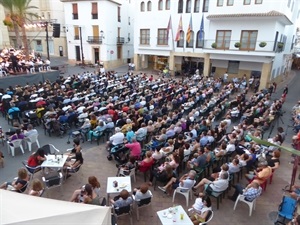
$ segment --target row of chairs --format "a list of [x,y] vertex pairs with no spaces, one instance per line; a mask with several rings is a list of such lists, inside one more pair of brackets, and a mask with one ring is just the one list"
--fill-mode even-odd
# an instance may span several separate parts
[[28,146],[28,149],[31,153],[33,144],[36,144],[39,149],[40,145],[38,139],[38,135],[32,135],[28,137],[27,137],[24,139],[17,139],[12,141],[8,141],[7,143],[8,153],[12,155],[14,158],[15,154],[15,150],[19,148],[24,155],[24,150],[23,146],[24,140]]

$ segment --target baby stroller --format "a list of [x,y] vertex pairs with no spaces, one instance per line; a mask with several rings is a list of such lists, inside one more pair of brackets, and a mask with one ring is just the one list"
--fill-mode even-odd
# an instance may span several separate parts
[[107,158],[110,162],[114,157],[114,160],[118,162],[118,164],[123,164],[127,162],[128,160],[128,153],[129,149],[122,144],[112,147],[109,151],[109,156],[108,154]]
[[283,197],[282,201],[279,206],[277,218],[274,224],[277,225],[284,225],[289,221],[293,219],[297,206],[297,201],[291,197],[287,196],[283,196]]

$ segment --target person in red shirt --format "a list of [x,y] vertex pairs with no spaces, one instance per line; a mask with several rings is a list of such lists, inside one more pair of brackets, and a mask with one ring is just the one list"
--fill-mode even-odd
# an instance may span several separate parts
[[136,157],[134,158],[139,159],[141,152],[141,146],[139,142],[138,143],[135,137],[134,137],[131,139],[132,143],[129,143],[125,144],[125,148],[126,147],[130,149],[130,155]]
[[41,164],[42,164],[42,162],[46,160],[45,154],[43,149],[40,148],[28,158],[28,166],[33,167],[35,167]]

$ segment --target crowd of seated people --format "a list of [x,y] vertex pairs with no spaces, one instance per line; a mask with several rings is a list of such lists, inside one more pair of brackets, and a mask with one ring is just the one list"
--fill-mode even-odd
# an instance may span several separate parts
[[33,52],[29,55],[29,59],[27,60],[22,50],[17,50],[13,48],[4,48],[0,53],[0,69],[6,73],[8,76],[8,74],[19,73],[28,73],[32,72],[30,68],[34,68],[34,73],[37,69],[37,71],[42,70],[46,70],[48,69],[46,68],[50,66],[50,61],[47,59],[42,59],[40,55]]
[[[41,117],[47,130],[52,133],[55,129],[54,123],[61,125],[67,123],[71,127],[76,127],[80,130],[87,128],[87,139],[92,140],[98,134],[108,134],[107,150],[124,143],[130,149],[133,143],[146,141],[143,151],[131,150],[130,164],[118,165],[118,170],[134,168],[132,164],[141,172],[150,172],[149,186],[152,184],[154,178],[162,182],[161,190],[170,193],[174,188],[184,185],[186,179],[191,180],[197,180],[201,169],[217,160],[224,159],[226,155],[237,155],[228,166],[229,172],[213,171],[219,175],[212,175],[215,179],[200,181],[199,185],[203,191],[205,184],[217,182],[219,178],[224,180],[222,188],[227,188],[230,174],[237,172],[236,167],[242,162],[251,170],[255,165],[257,155],[261,153],[261,147],[251,140],[251,135],[261,138],[263,133],[276,118],[276,114],[283,104],[282,99],[271,101],[269,94],[263,90],[255,93],[248,100],[244,93],[238,94],[232,98],[231,94],[235,85],[231,83],[216,87],[221,80],[217,79],[196,77],[181,80],[171,79],[154,79],[150,81],[144,74],[127,74],[120,76],[114,72],[108,72],[104,74],[85,73],[58,79],[53,83],[47,82],[29,86],[12,88],[1,90],[3,96],[8,95],[12,96],[2,100],[2,110],[7,114],[12,102],[19,108],[21,112],[32,111],[43,108]],[[123,193],[120,197],[111,202],[116,205],[131,201],[127,193]],[[187,158],[187,166],[191,171],[178,180],[185,158]],[[241,122],[231,130],[231,126],[235,118],[232,117],[232,110]],[[278,163],[274,162],[274,169],[278,168]],[[220,121],[214,128],[213,123]],[[273,159],[279,156],[274,153]],[[101,131],[97,134],[97,127]],[[279,132],[277,136],[283,136]],[[140,151],[140,157],[136,154]],[[77,158],[80,163],[81,158]]]

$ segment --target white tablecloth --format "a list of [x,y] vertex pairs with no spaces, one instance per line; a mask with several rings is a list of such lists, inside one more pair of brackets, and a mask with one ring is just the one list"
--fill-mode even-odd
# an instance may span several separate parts
[[56,157],[55,159],[55,155],[47,155],[46,158],[47,158],[41,165],[42,168],[62,168],[64,165],[68,157],[67,155],[56,155]]
[[[177,207],[177,210],[174,211],[177,213],[170,213],[168,208],[157,212],[157,214],[162,224],[163,225],[176,225],[174,224],[183,225],[193,225],[193,224],[189,217],[181,205],[175,207]],[[180,218],[180,214],[183,214],[183,219]],[[174,220],[174,217],[176,221],[172,221]]]

